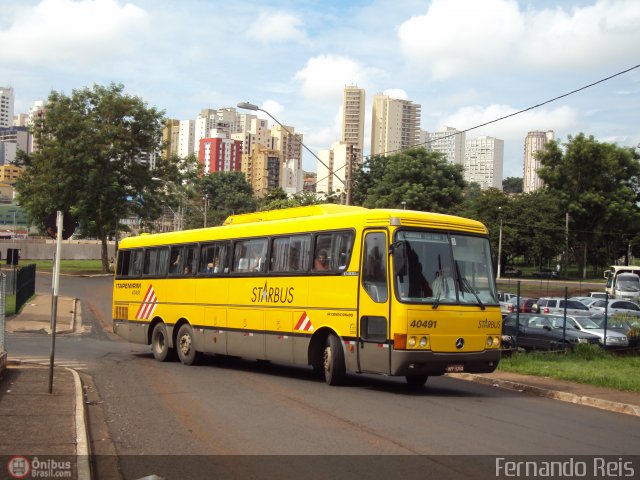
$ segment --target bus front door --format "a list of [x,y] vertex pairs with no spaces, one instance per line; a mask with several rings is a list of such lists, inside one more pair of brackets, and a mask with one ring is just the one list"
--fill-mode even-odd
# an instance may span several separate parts
[[361,275],[359,291],[358,352],[358,369],[363,372],[390,373],[389,306],[388,261],[387,232],[383,230],[368,230],[365,235],[363,240],[361,264]]

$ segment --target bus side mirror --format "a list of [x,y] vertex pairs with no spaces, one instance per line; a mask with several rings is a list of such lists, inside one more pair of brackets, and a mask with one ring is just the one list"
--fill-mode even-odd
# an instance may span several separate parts
[[407,269],[407,265],[406,246],[404,242],[397,242],[392,244],[390,248],[390,253],[393,254],[394,266],[394,274],[397,276],[401,276],[406,275]]

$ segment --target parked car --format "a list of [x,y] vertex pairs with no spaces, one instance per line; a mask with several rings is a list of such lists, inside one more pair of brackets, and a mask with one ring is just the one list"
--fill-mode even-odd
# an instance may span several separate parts
[[[552,314],[560,314],[564,315],[565,309],[565,299],[560,297],[541,297],[536,303],[533,309],[533,313]],[[566,313],[569,315],[589,315],[589,308],[580,301],[568,299],[566,302]]]
[[506,292],[498,292],[498,299],[500,304],[501,312],[501,313],[503,317],[508,313],[509,313],[508,306],[508,301],[513,298],[517,297],[517,294],[510,293]]
[[640,316],[640,306],[637,304],[628,300],[620,299],[611,299],[607,302],[606,300],[598,299],[587,307],[593,312],[605,314],[605,308],[608,315],[612,315],[618,313],[625,313],[636,316]]
[[589,296],[594,298],[605,299],[609,296],[608,295],[607,292],[590,292]]
[[[604,340],[604,329],[589,316],[571,316],[567,315],[567,329],[573,328],[579,331],[590,333],[599,337],[600,346],[605,347]],[[619,332],[607,330],[606,337],[606,348],[624,348],[628,347],[629,343],[627,336]],[[563,322],[563,315],[555,315],[556,320],[553,322]]]
[[508,277],[519,277],[522,275],[522,271],[512,266],[507,266],[502,274],[503,276]]
[[[524,297],[520,297],[519,310],[522,313],[532,313],[532,307],[536,301],[534,298]],[[517,297],[513,297],[508,301],[506,306],[508,314],[514,312],[519,309],[516,307],[517,301]]]
[[[555,350],[572,350],[577,344],[599,344],[598,336],[571,328],[563,328],[562,319],[559,323],[557,317],[537,314],[520,314],[518,320],[515,319],[519,316],[513,313],[504,318],[502,329],[503,338],[508,335],[511,339],[512,348]],[[502,341],[508,345],[509,341]]]
[[[606,326],[607,334],[611,330],[621,333],[627,336],[629,347],[636,348],[640,345],[640,319],[632,318],[625,315],[615,315],[607,318]],[[597,314],[590,317],[594,322],[598,324],[600,328],[605,329],[605,316]]]
[[531,275],[535,278],[558,278],[558,272],[548,269],[542,269],[539,271],[535,272]]

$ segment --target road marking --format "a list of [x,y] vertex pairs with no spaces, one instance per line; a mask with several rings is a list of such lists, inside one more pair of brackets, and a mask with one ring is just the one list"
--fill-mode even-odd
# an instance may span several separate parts
[[[15,356],[9,355],[8,360],[11,361],[16,361],[22,364],[32,364],[43,365],[47,366],[50,365],[50,358],[46,356]],[[77,370],[87,370],[87,364],[84,362],[80,362],[69,360],[61,359],[63,360],[55,360],[54,364],[57,367],[66,367],[71,368]]]

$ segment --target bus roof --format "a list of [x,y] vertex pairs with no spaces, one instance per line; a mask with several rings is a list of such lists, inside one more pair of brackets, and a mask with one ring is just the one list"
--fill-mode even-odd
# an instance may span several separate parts
[[399,209],[370,209],[362,207],[331,204],[316,205],[236,215],[231,216],[220,226],[181,231],[127,237],[121,240],[119,248],[132,248],[145,246],[208,241],[220,239],[241,238],[269,235],[300,233],[311,231],[345,229],[357,227],[383,227],[392,225],[397,226],[439,229],[466,232],[483,235],[487,234],[487,229],[480,221],[443,214]]

